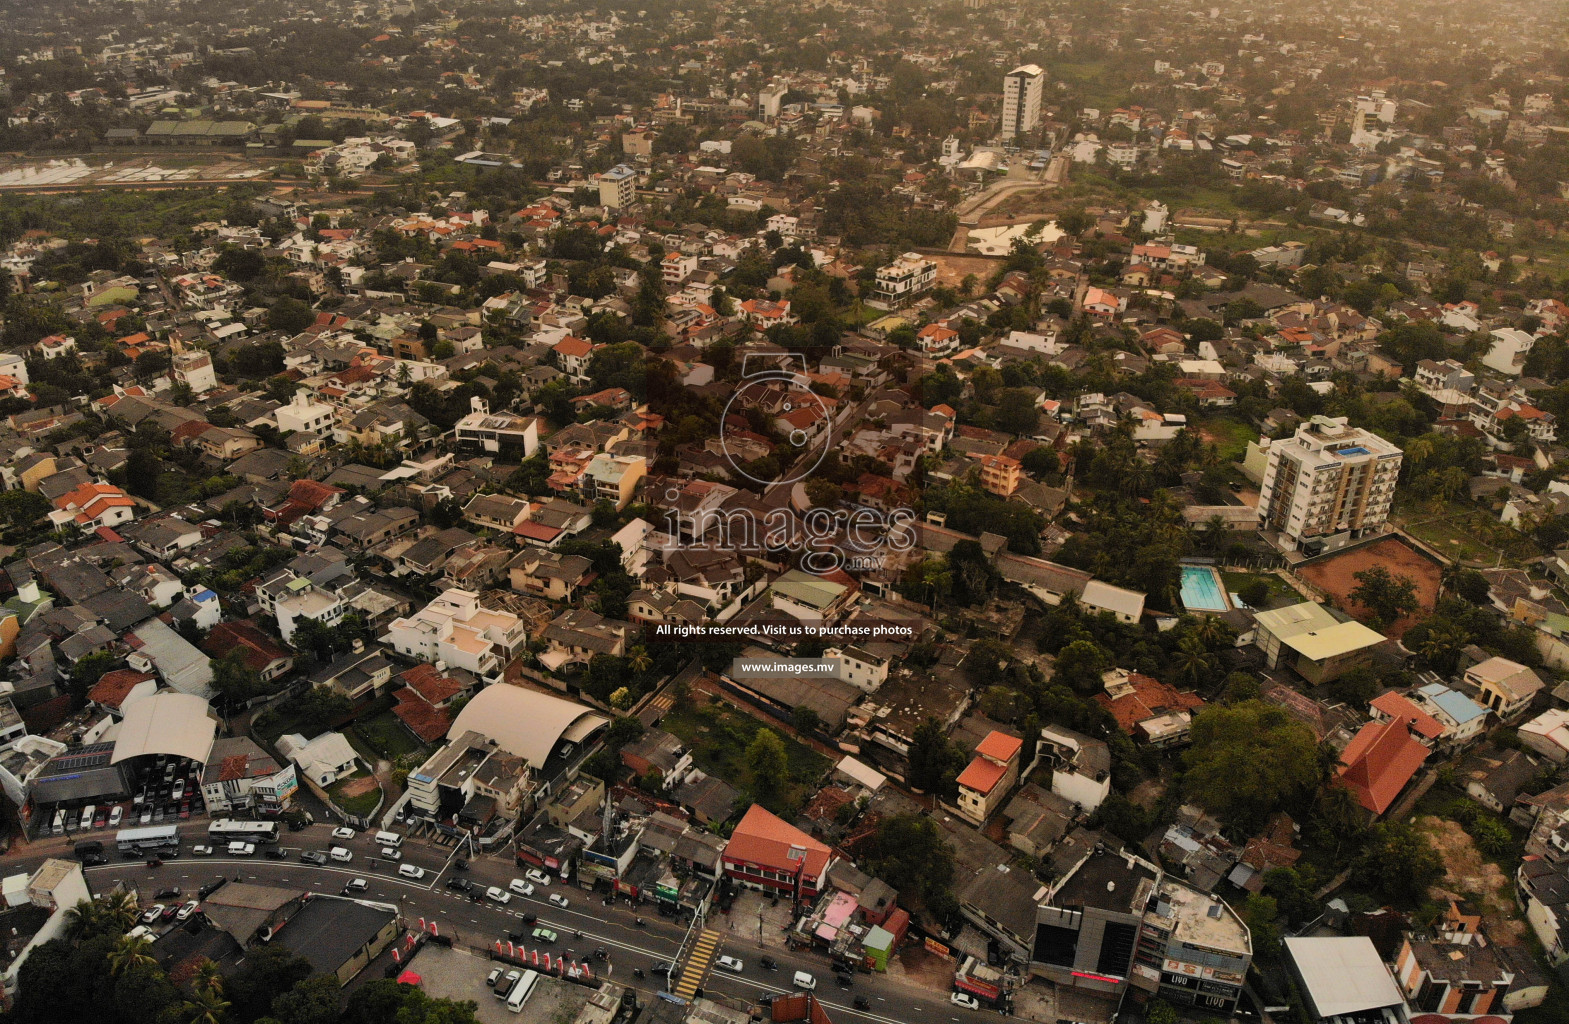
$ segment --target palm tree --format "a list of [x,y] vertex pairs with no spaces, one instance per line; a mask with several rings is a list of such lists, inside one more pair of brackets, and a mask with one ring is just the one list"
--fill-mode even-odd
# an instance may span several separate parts
[[149,952],[152,942],[145,936],[132,937],[127,935],[122,937],[113,950],[109,952],[107,958],[112,974],[117,977],[134,968],[152,966],[156,962]]
[[129,931],[136,923],[140,914],[140,909],[134,896],[124,889],[117,889],[97,899],[104,914],[120,932]]
[[193,988],[199,991],[221,996],[223,991],[223,979],[218,965],[210,959],[204,958],[197,967],[192,980]]
[[191,998],[184,1003],[183,1009],[190,1024],[222,1024],[230,1003],[222,998],[221,992],[204,988],[200,988],[193,991]]
[[67,937],[74,939],[81,939],[91,937],[99,933],[105,926],[105,917],[101,904],[95,900],[83,899],[66,911],[65,930]]
[[647,672],[651,667],[653,663],[651,656],[644,646],[640,645],[632,647],[628,660],[629,666],[634,673],[640,675]]
[[1187,680],[1196,688],[1215,672],[1215,661],[1203,644],[1194,637],[1189,637],[1180,642],[1173,656],[1173,663],[1179,676]]

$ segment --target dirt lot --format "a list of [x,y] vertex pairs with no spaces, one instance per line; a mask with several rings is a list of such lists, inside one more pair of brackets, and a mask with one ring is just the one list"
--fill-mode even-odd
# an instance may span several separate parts
[[1521,945],[1524,941],[1525,923],[1518,915],[1513,901],[1511,881],[1497,865],[1483,859],[1469,836],[1458,823],[1425,815],[1416,822],[1429,836],[1444,862],[1447,873],[1442,883],[1429,891],[1433,897],[1475,898],[1482,908],[1484,928],[1490,940],[1500,945]]
[[1354,615],[1362,615],[1367,610],[1348,596],[1359,585],[1354,574],[1377,565],[1385,567],[1393,575],[1407,577],[1414,583],[1420,610],[1414,615],[1398,620],[1384,633],[1397,638],[1434,608],[1442,570],[1437,563],[1394,537],[1387,537],[1366,545],[1315,561],[1296,570],[1301,577],[1333,597],[1339,606]]
[[937,285],[958,288],[967,275],[974,274],[981,287],[995,273],[1001,261],[999,259],[969,255],[929,253],[925,255],[938,264]]

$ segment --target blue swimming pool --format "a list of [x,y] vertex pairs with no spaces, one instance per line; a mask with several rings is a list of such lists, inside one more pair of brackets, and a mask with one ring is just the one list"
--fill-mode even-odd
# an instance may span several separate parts
[[1216,570],[1207,566],[1183,565],[1181,569],[1181,580],[1180,591],[1182,602],[1187,610],[1201,612],[1227,612],[1231,607],[1225,596],[1220,576]]

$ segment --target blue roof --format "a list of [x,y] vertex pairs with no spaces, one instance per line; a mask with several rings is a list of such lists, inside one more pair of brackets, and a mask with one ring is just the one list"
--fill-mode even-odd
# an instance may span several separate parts
[[1486,710],[1461,693],[1439,683],[1430,683],[1420,688],[1419,692],[1428,698],[1458,724],[1464,724],[1478,717],[1486,714]]

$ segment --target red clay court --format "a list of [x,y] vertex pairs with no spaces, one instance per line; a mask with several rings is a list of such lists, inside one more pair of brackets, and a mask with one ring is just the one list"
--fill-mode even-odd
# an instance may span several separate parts
[[1441,577],[1441,567],[1437,562],[1407,545],[1397,537],[1389,536],[1352,550],[1327,556],[1295,570],[1299,576],[1331,596],[1342,609],[1359,618],[1367,612],[1360,604],[1351,600],[1349,595],[1359,585],[1354,574],[1376,566],[1384,566],[1394,577],[1404,576],[1413,582],[1421,609],[1417,614],[1399,619],[1385,633],[1399,638],[1420,618],[1431,612],[1435,604]]

